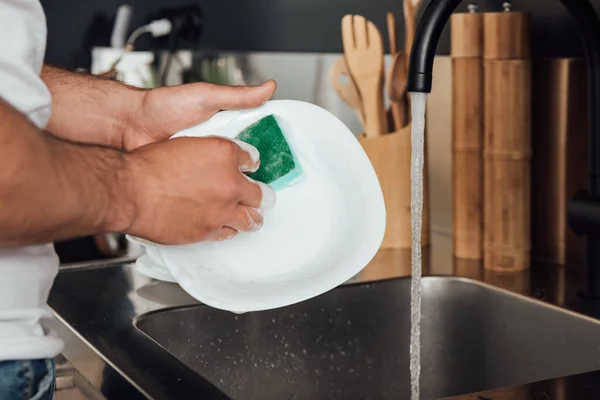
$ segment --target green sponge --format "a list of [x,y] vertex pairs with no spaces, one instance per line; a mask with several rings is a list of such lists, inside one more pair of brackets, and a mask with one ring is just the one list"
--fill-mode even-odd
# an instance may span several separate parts
[[250,144],[257,148],[260,154],[260,166],[257,171],[248,175],[253,179],[268,184],[275,190],[279,190],[287,186],[302,176],[303,172],[290,147],[281,128],[273,115],[268,115],[243,129],[236,138]]

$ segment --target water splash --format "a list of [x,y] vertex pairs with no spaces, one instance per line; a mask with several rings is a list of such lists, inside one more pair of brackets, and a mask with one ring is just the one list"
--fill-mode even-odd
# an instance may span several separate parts
[[411,155],[411,218],[412,240],[411,262],[412,266],[411,291],[411,321],[410,354],[411,400],[419,400],[420,396],[420,334],[421,312],[421,295],[422,289],[421,278],[422,272],[421,239],[423,203],[423,184],[424,150],[425,113],[427,93],[410,93],[412,106]]

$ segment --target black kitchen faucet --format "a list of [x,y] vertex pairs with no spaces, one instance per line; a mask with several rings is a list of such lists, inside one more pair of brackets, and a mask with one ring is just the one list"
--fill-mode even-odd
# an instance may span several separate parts
[[[585,294],[592,297],[600,297],[600,20],[589,0],[559,0],[575,20],[582,37],[588,66],[590,123],[589,142],[590,161],[589,170],[589,190],[578,193],[570,202],[566,211],[570,228],[576,233],[585,236],[586,249],[585,260]],[[432,86],[432,71],[436,48],[443,29],[452,14],[462,0],[431,0],[428,5],[418,25],[413,43],[408,76],[408,92],[430,93]]]

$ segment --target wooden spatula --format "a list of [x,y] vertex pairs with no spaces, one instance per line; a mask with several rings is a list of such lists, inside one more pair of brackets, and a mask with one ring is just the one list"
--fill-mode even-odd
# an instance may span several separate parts
[[345,15],[342,20],[342,33],[343,45],[347,66],[358,88],[362,100],[365,119],[365,134],[371,138],[377,137],[385,133],[385,113],[383,99],[383,45],[380,33],[375,25],[361,16]]
[[405,57],[403,52],[397,52],[393,57],[386,77],[388,96],[390,100],[390,107],[393,119],[393,130],[397,131],[407,125],[408,121],[407,85],[407,78],[405,66]]
[[342,100],[348,104],[356,113],[364,129],[364,115],[362,101],[357,87],[347,68],[346,62],[344,57],[340,57],[333,66],[330,73],[331,84]]

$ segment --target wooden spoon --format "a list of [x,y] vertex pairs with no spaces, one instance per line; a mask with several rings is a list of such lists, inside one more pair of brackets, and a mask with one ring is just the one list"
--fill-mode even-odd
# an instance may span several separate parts
[[390,46],[390,53],[392,56],[392,61],[386,77],[387,79],[387,85],[388,96],[390,100],[390,108],[393,123],[391,131],[398,131],[408,123],[407,112],[408,114],[406,96],[407,76],[405,68],[405,58],[403,52],[397,53],[396,38],[396,22],[393,13],[387,12],[387,24]]
[[406,126],[408,122],[407,93],[407,75],[405,65],[405,56],[403,52],[398,52],[393,57],[387,75],[387,84],[388,94],[390,101],[390,107],[392,114],[394,125],[394,131],[397,131]]
[[364,129],[364,116],[362,100],[358,89],[347,68],[346,62],[344,57],[340,57],[333,66],[330,72],[330,76],[331,84],[342,100],[348,104],[356,113]]
[[363,102],[363,107],[365,118],[365,132],[368,137],[373,138],[383,135],[385,131],[385,113],[383,99],[383,44],[379,30],[373,23],[358,15],[345,15],[342,20],[342,33],[343,45],[347,66],[356,84]]

